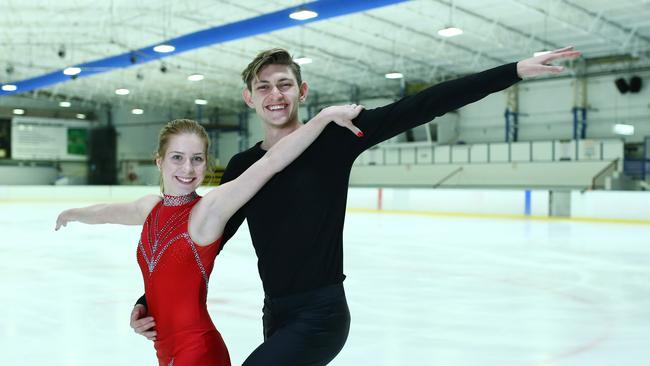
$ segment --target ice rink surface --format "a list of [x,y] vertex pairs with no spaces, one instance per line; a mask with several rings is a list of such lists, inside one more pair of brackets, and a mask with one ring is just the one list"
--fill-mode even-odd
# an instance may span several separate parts
[[[372,365],[517,366],[550,365],[575,366],[650,365],[650,226],[582,222],[460,218],[435,216],[357,213],[347,215],[345,234],[345,286],[352,317],[351,333],[344,349],[331,365],[346,366]],[[31,203],[0,203],[0,365],[156,365],[153,344],[131,330],[128,319],[134,302],[143,292],[142,278],[135,257],[140,228],[110,225],[92,226],[73,223],[59,232],[53,232],[56,215],[63,209],[88,204],[71,202],[63,204]],[[262,340],[261,324],[262,290],[247,229],[244,225],[216,260],[208,297],[209,310],[230,351],[233,365],[239,365]]]

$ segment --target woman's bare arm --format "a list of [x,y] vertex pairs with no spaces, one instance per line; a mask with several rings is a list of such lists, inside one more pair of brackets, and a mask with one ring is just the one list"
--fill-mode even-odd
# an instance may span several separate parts
[[146,219],[147,215],[160,200],[160,196],[152,195],[148,195],[133,202],[125,203],[99,204],[86,207],[69,209],[61,212],[57,218],[55,230],[66,226],[67,223],[75,221],[87,224],[111,224],[134,225],[142,225]]

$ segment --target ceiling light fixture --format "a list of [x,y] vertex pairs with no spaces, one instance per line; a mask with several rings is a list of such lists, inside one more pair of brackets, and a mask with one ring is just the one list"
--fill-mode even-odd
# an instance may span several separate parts
[[13,109],[13,111],[12,111],[14,115],[23,115],[25,114],[25,110],[23,109]]
[[290,18],[296,20],[305,20],[317,17],[318,13],[307,8],[303,6],[301,6],[289,15]]
[[65,69],[64,68],[63,73],[66,75],[70,76],[77,75],[81,72],[81,68],[77,67],[69,67]]
[[463,34],[463,30],[459,28],[451,26],[448,26],[448,27],[438,30],[438,35],[445,37],[452,37],[457,36]]
[[115,94],[120,95],[127,95],[131,92],[127,89],[123,88],[120,88],[115,90]]
[[390,79],[399,79],[403,78],[403,74],[402,73],[393,71],[385,74],[385,78]]
[[67,108],[71,107],[71,103],[68,101],[61,101],[59,104],[60,107]]
[[454,1],[452,0],[449,9],[449,17],[448,22],[446,27],[441,29],[437,32],[439,36],[446,37],[452,37],[457,36],[463,34],[463,30],[459,28],[454,26],[453,18],[455,7]]
[[633,125],[625,124],[616,124],[612,127],[612,131],[614,134],[621,135],[629,136],[634,134],[635,129]]
[[136,109],[132,109],[131,113],[135,115],[142,115],[144,113],[143,109],[135,108]]
[[190,81],[200,81],[205,79],[204,75],[199,73],[195,73],[190,75],[186,78]]
[[200,105],[207,105],[207,100],[203,99],[197,99],[193,102],[195,102],[195,104]]
[[175,51],[175,47],[173,45],[167,44],[161,44],[156,46],[152,49],[156,52],[161,53],[170,53],[174,51]]
[[85,114],[79,113],[77,115],[76,113],[76,118],[79,119],[85,119],[88,117]]
[[0,88],[4,91],[13,91],[17,90],[17,86],[13,84],[5,84]]
[[300,65],[302,65],[312,63],[313,60],[311,58],[304,56],[300,56],[298,57],[293,59],[293,61]]

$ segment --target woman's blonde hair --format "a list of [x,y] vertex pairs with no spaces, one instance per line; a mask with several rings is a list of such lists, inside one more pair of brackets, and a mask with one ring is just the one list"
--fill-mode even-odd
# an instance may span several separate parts
[[[206,156],[206,162],[209,171],[210,163],[208,153],[210,146],[210,139],[204,127],[194,120],[186,119],[176,119],[169,122],[160,130],[157,149],[154,153],[154,159],[163,159],[169,144],[169,140],[174,136],[184,134],[194,134],[200,138],[201,138],[204,143],[204,152]],[[160,185],[161,193],[164,193],[164,189],[162,175],[160,177]]]

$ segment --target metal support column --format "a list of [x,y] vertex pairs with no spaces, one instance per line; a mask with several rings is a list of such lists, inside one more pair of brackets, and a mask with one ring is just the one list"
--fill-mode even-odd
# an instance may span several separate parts
[[579,61],[575,66],[576,74],[578,75],[575,80],[574,87],[574,107],[572,108],[573,118],[573,140],[586,139],[587,121],[587,79],[584,75],[586,70],[586,63],[583,61]]
[[518,136],[519,122],[518,117],[519,113],[518,108],[518,97],[519,91],[518,85],[514,85],[506,91],[507,103],[506,109],[504,114],[505,122],[505,142],[514,142],[518,141]]
[[574,89],[574,107],[572,108],[573,118],[573,140],[586,139],[587,119],[587,81],[585,77],[580,77],[575,80]]

